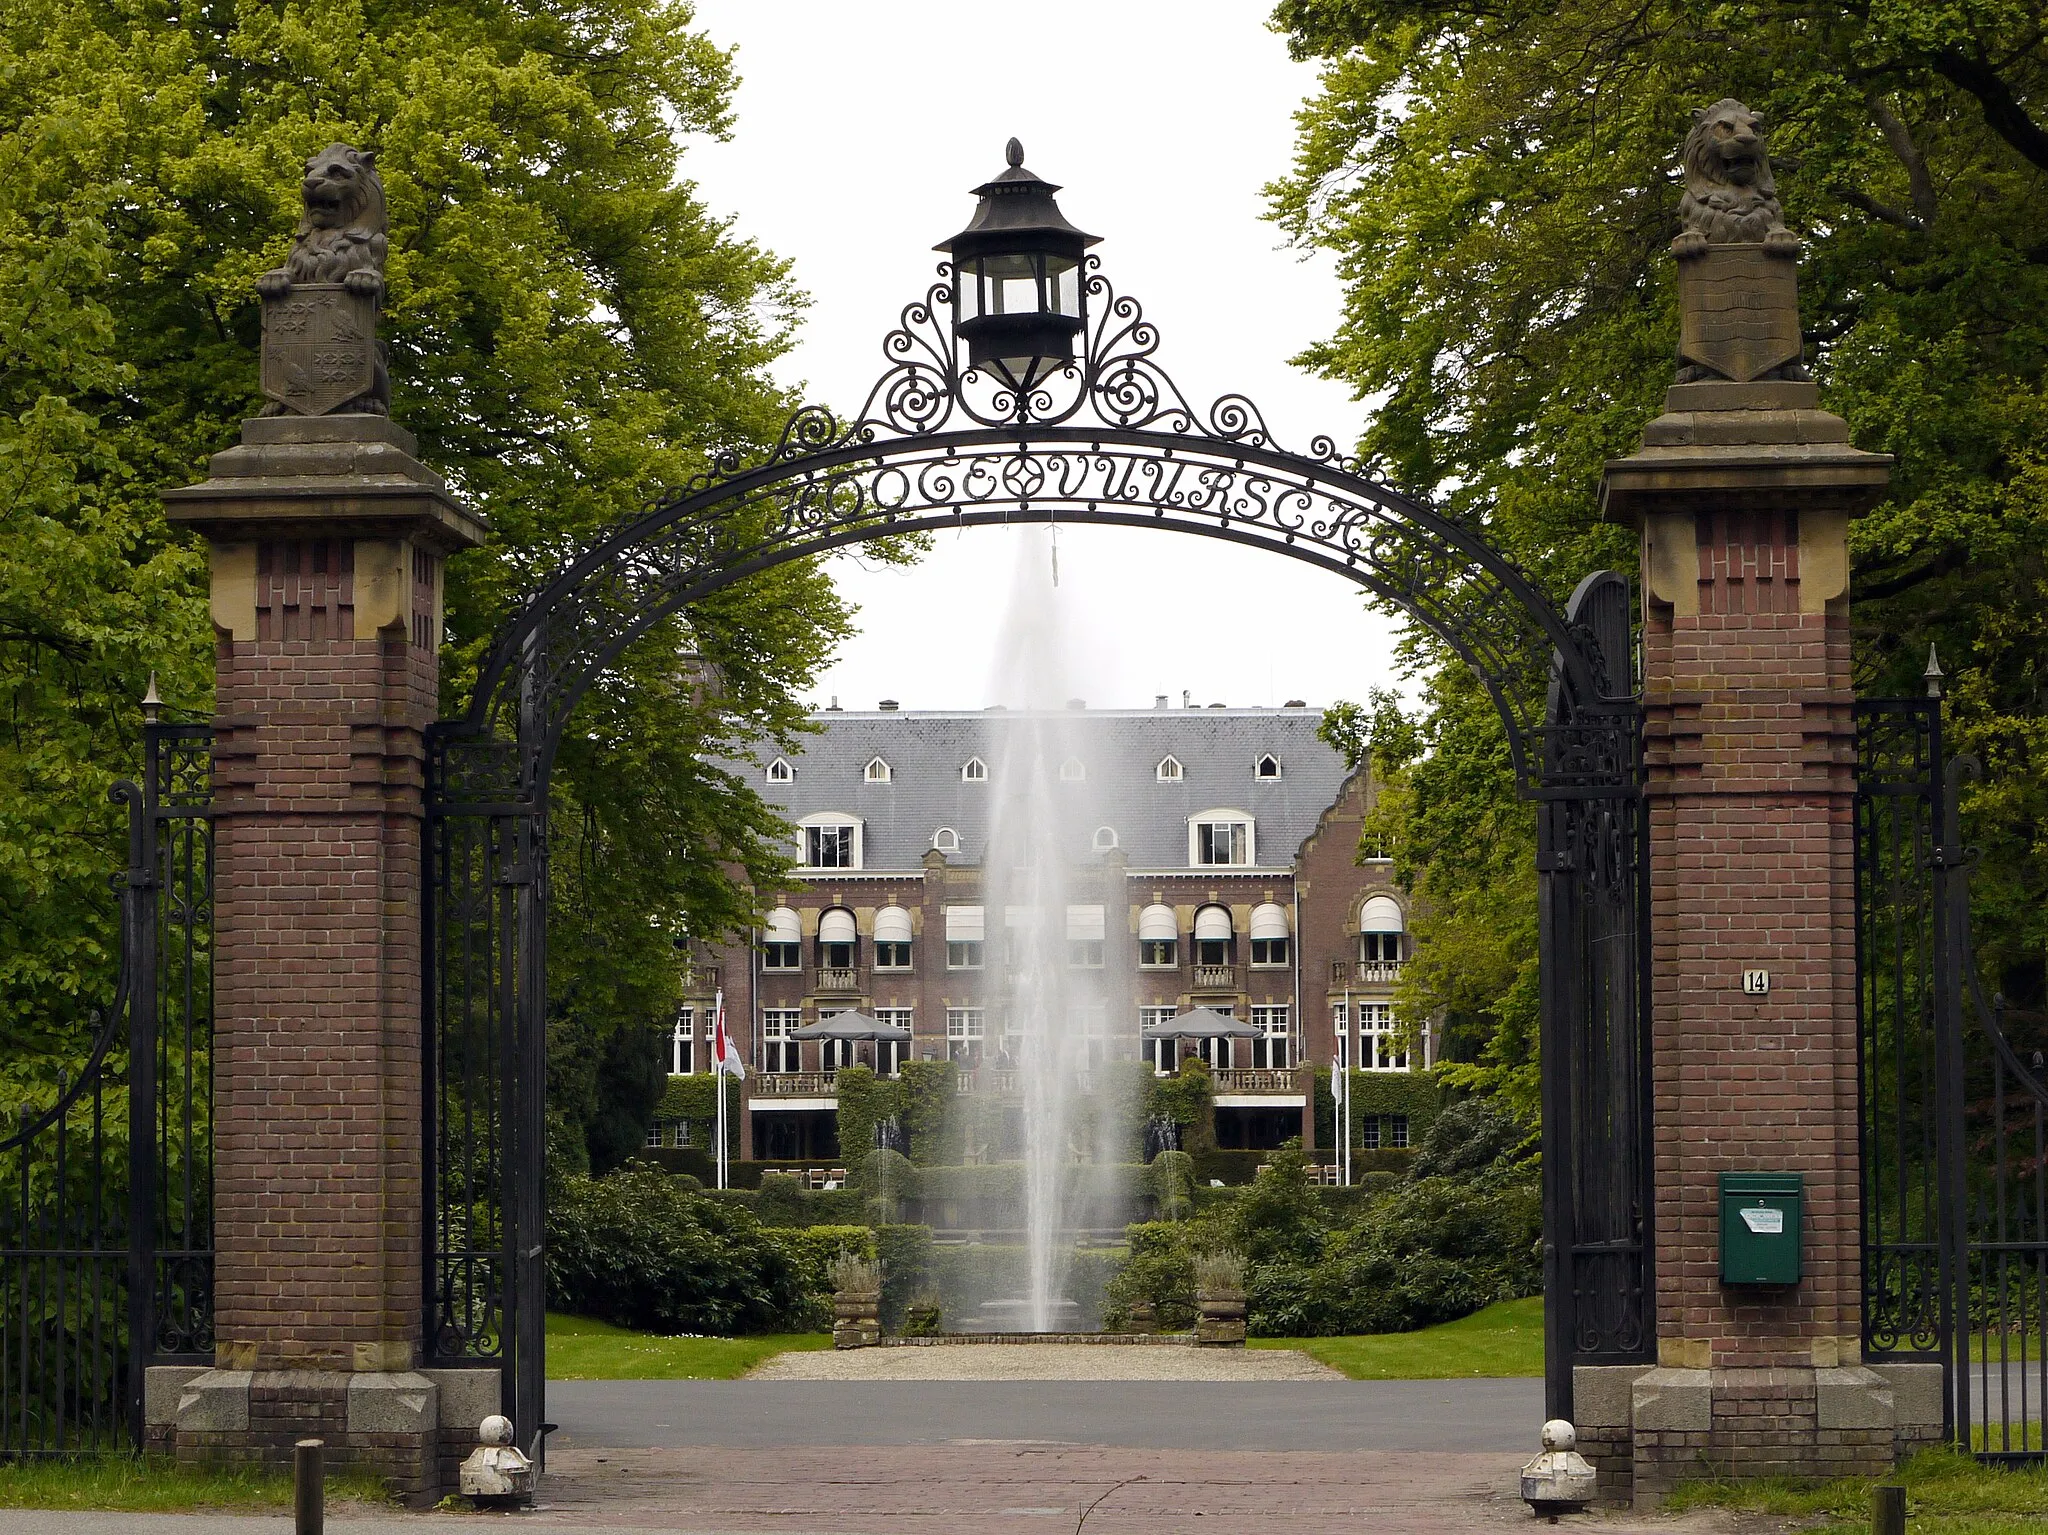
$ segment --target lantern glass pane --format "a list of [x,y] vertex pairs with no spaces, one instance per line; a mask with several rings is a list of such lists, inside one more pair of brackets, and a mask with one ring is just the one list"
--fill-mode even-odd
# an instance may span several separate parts
[[982,281],[979,262],[969,261],[961,263],[956,276],[956,283],[958,315],[961,320],[976,319],[985,312]]
[[994,314],[1026,314],[1038,312],[1040,308],[1036,257],[1028,253],[994,254],[982,258],[981,265],[985,277],[987,312]]
[[1046,260],[1050,310],[1058,314],[1077,317],[1081,315],[1080,298],[1080,273],[1078,265],[1060,256],[1047,256]]

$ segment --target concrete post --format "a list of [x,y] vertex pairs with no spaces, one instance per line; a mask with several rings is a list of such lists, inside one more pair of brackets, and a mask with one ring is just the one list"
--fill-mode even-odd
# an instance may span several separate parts
[[294,1442],[314,1432],[338,1462],[371,1465],[422,1497],[433,1489],[439,1399],[435,1383],[419,1373],[422,1319],[421,880],[425,728],[437,715],[444,558],[481,540],[484,528],[415,457],[412,436],[377,414],[261,418],[245,423],[241,444],[213,457],[206,483],[167,493],[171,517],[208,538],[217,651],[215,991],[216,1369],[154,1395],[166,1420],[152,1431],[181,1458],[288,1461]]

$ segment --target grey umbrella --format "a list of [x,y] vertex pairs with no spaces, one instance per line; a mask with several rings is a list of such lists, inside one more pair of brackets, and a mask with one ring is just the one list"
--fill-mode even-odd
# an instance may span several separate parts
[[1197,1008],[1146,1026],[1141,1030],[1141,1038],[1148,1040],[1195,1038],[1261,1038],[1264,1031],[1253,1024],[1235,1019],[1208,1008]]
[[907,1044],[912,1038],[911,1030],[886,1023],[853,1010],[830,1014],[814,1023],[795,1029],[789,1037],[799,1040],[839,1039],[846,1040],[869,1040]]

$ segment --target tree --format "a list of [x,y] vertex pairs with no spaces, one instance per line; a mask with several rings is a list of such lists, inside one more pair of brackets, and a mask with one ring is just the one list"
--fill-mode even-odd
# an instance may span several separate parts
[[[1913,693],[1931,641],[1949,672],[1953,739],[1984,757],[1991,782],[1965,800],[1969,828],[1986,855],[1976,884],[1980,949],[1995,980],[2031,1008],[2042,1004],[2048,823],[2047,595],[2043,560],[2048,491],[2048,130],[2034,105],[2048,85],[2048,39],[2036,7],[1994,0],[1922,5],[1751,1],[1703,7],[1662,0],[1620,10],[1595,0],[1489,5],[1467,0],[1282,0],[1275,18],[1297,56],[1326,59],[1320,92],[1302,109],[1294,170],[1270,189],[1275,215],[1296,241],[1335,251],[1346,288],[1342,325],[1301,360],[1377,404],[1359,447],[1378,470],[1484,530],[1561,600],[1589,569],[1635,567],[1634,536],[1598,520],[1596,490],[1603,461],[1632,451],[1673,376],[1676,149],[1695,107],[1736,95],[1764,115],[1788,221],[1805,236],[1801,317],[1824,404],[1849,419],[1857,445],[1898,456],[1891,494],[1852,530],[1858,679],[1866,693]],[[1432,754],[1464,753],[1462,763],[1416,769],[1470,792],[1467,819],[1505,801],[1499,727],[1440,680],[1429,699]],[[1507,879],[1533,891],[1533,868],[1519,851],[1513,870],[1472,865],[1423,877],[1443,911],[1484,899],[1479,881]],[[1474,964],[1468,975],[1508,1016],[1524,975]],[[1433,794],[1416,827],[1415,866],[1447,850],[1427,830],[1446,804]],[[1452,659],[1426,635],[1414,638],[1409,658],[1433,675]]]
[[[194,479],[257,406],[254,277],[286,252],[303,157],[335,139],[376,150],[392,213],[387,311],[395,417],[419,435],[423,456],[492,521],[492,541],[449,566],[446,707],[461,707],[492,633],[567,553],[728,452],[768,445],[792,403],[765,378],[802,305],[783,265],[708,212],[678,174],[683,137],[728,132],[732,60],[698,32],[683,0],[209,0],[169,7],[132,0],[15,0],[0,17],[0,675],[11,731],[0,740],[0,990],[11,1031],[108,987],[119,825],[103,787],[133,764],[136,702],[152,667],[174,708],[203,716],[211,706],[203,554],[165,527],[158,490]],[[706,765],[800,730],[799,692],[847,629],[847,616],[819,567],[798,563],[735,587],[642,643],[579,711],[556,770],[552,925],[556,1035],[589,1043],[667,1019],[678,994],[677,936],[728,929],[751,915],[751,888],[784,868],[781,826],[744,781]]]

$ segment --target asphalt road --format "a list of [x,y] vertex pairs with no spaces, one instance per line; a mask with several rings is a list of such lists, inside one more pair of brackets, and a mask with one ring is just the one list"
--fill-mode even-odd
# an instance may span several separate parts
[[993,1382],[601,1381],[551,1382],[547,1389],[547,1417],[560,1425],[551,1445],[620,1448],[856,1446],[1035,1443],[1171,1450],[1349,1451],[1353,1450],[1534,1451],[1543,1418],[1543,1383],[1535,1378],[1442,1381],[1148,1382]]

